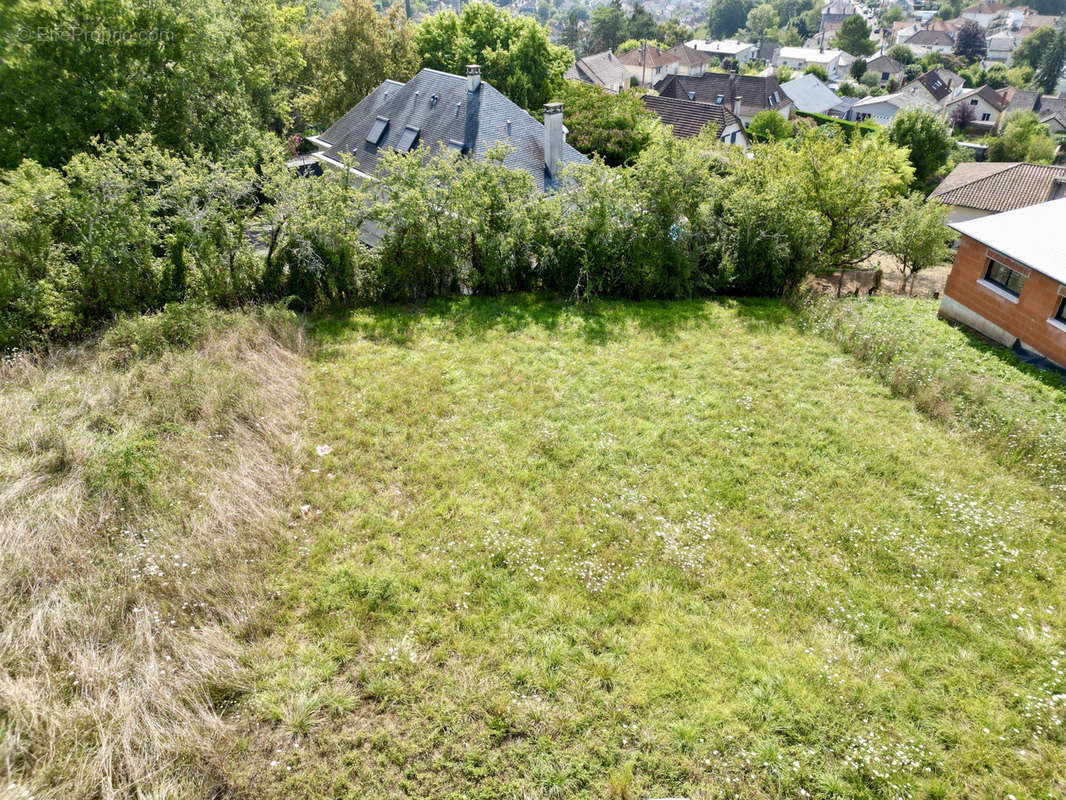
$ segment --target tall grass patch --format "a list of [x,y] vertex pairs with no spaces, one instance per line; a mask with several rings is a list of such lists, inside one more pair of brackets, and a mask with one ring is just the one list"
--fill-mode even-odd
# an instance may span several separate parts
[[288,457],[299,438],[302,362],[301,326],[292,315],[268,309],[253,313],[224,312],[191,306],[171,306],[159,314],[122,321],[95,343],[36,356],[11,356],[0,365],[0,685],[0,784],[40,798],[216,797],[224,788],[219,767],[236,742],[222,714],[248,686],[240,643],[257,625],[263,561],[274,549],[290,476]]

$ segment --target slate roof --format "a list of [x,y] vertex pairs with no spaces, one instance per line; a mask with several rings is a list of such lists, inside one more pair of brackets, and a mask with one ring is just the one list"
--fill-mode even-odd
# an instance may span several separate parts
[[[477,92],[467,93],[467,78],[431,69],[423,69],[406,83],[386,80],[317,138],[326,148],[317,154],[337,162],[347,153],[353,158],[355,167],[366,174],[375,174],[380,153],[396,146],[409,128],[418,130],[415,146],[424,146],[433,154],[446,146],[480,159],[498,143],[508,143],[515,149],[504,158],[505,167],[529,171],[540,189],[547,190],[551,185],[544,163],[544,126],[484,80]],[[587,158],[564,141],[560,155],[560,164],[587,163]],[[381,138],[375,146],[366,140],[379,120],[387,120]]]
[[971,99],[974,97],[979,97],[984,100],[998,110],[1002,110],[1005,103],[1004,97],[995,90],[985,84],[980,87],[967,90],[948,98],[944,103],[945,107],[949,105],[953,105],[964,99]]
[[1066,167],[1047,166],[1022,162],[990,163],[960,163],[930,196],[946,204],[994,212],[1003,212],[1044,202],[1050,197],[1053,184],[1056,180],[1066,180]]
[[909,46],[922,46],[926,47],[937,46],[942,46],[953,47],[953,39],[947,32],[936,30],[920,30],[904,42]]
[[1040,98],[1040,92],[1020,90],[1014,87],[1006,87],[1002,92],[1006,105],[1004,109],[1006,113],[1019,110],[1033,110]]
[[824,114],[840,105],[842,98],[831,90],[828,86],[813,74],[805,74],[781,84],[781,87],[793,102],[796,108],[804,112]]
[[867,70],[873,71],[877,73],[884,73],[895,74],[903,71],[904,65],[897,61],[885,55],[881,55],[872,59],[867,62]]
[[612,87],[620,85],[624,88],[629,86],[630,73],[610,50],[579,58],[565,75],[567,79],[577,80],[604,87]]
[[764,109],[777,109],[791,105],[792,101],[781,88],[775,76],[749,76],[721,73],[707,73],[702,76],[689,76],[669,75],[656,85],[656,91],[662,96],[714,104],[719,96],[723,97],[723,103],[731,105],[733,97],[740,96],[742,100],[741,109],[742,116],[753,115]]
[[687,138],[695,136],[711,121],[717,125],[719,134],[732,124],[743,128],[743,124],[729,109],[722,105],[644,94],[641,99],[645,106],[659,117],[662,122],[672,126],[674,137]]
[[[920,83],[939,103],[950,94],[955,83],[954,78],[958,77],[953,73],[945,75],[946,70],[932,70],[915,78],[915,82]],[[958,78],[958,85],[962,85],[962,79]]]

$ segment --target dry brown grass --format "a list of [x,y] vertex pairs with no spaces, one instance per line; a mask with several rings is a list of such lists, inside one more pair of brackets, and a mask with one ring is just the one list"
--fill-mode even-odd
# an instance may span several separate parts
[[262,564],[276,543],[300,427],[302,334],[296,319],[275,311],[242,314],[176,308],[155,317],[124,322],[96,344],[35,359],[9,359],[0,366],[0,797],[31,793],[38,798],[209,798],[224,792],[218,765],[235,742],[220,714],[246,687],[240,640],[253,634],[262,590]]

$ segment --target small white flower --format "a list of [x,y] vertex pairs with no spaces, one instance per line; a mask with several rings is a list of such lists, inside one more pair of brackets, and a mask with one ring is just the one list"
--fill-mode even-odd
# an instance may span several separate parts
[[330,454],[332,451],[332,447],[327,444],[320,444],[315,447],[315,451],[317,455],[321,457]]

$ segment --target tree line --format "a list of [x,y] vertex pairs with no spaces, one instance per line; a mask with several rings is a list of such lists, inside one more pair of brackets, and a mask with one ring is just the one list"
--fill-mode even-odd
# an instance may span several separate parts
[[[549,291],[570,300],[596,297],[675,298],[712,294],[781,295],[812,273],[824,274],[860,264],[878,249],[894,253],[916,270],[944,257],[943,209],[908,193],[914,175],[907,151],[873,135],[853,142],[819,129],[756,146],[750,158],[718,141],[713,130],[691,140],[655,139],[627,166],[612,168],[598,162],[568,167],[558,192],[536,192],[531,176],[502,166],[502,151],[483,161],[417,152],[385,156],[376,182],[356,183],[344,169],[299,179],[285,166],[285,154],[275,136],[259,135],[220,161],[202,153],[184,155],[161,149],[145,133],[78,155],[60,169],[28,161],[0,176],[0,348],[82,336],[118,314],[148,311],[181,300],[227,307],[273,300],[306,310],[382,301],[414,301],[461,292],[488,294],[525,290]],[[370,229],[380,240],[371,249],[360,238]]]

